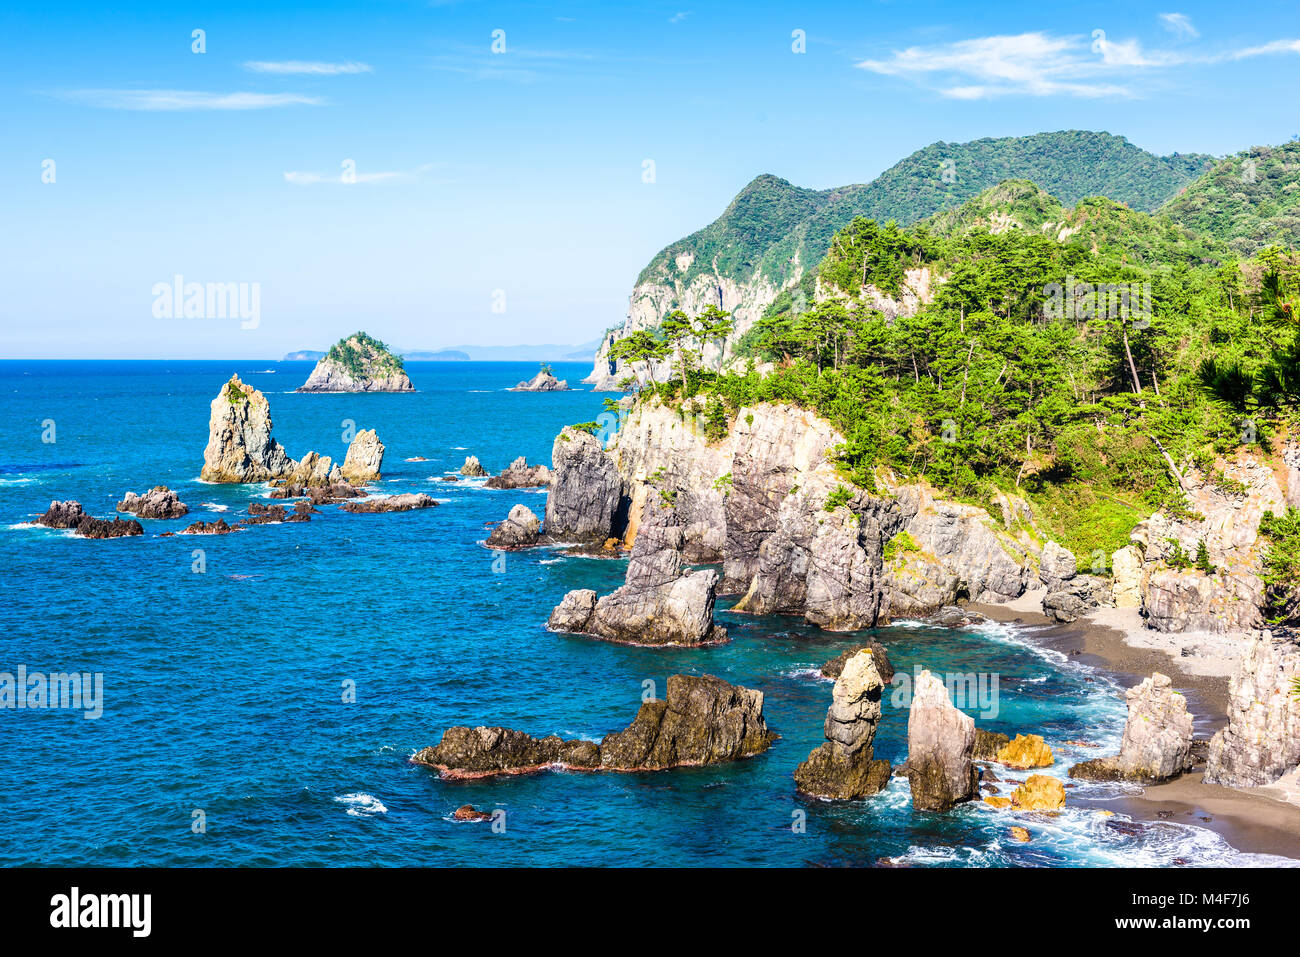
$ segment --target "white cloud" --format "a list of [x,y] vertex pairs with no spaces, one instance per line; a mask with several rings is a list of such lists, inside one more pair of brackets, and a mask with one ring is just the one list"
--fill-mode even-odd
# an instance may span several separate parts
[[197,91],[171,90],[87,89],[70,91],[60,94],[65,98],[102,108],[141,111],[253,110],[298,105],[320,105],[325,102],[322,98],[292,93],[265,93],[243,92],[221,93]]
[[[1180,67],[1206,67],[1259,56],[1300,53],[1300,39],[1278,39],[1258,46],[1212,52],[1191,50],[1145,50],[1137,39],[1111,40],[1100,28],[1089,35],[1057,35],[1041,32],[984,37],[928,46],[916,46],[894,51],[889,58],[863,60],[855,66],[875,73],[907,79],[952,99],[973,100],[1007,96],[1065,96],[1087,98],[1132,96],[1134,81],[1145,74]],[[1198,34],[1182,14],[1161,14],[1166,23],[1179,23],[1187,38]]]
[[856,66],[877,73],[930,84],[942,95],[967,100],[1009,95],[1099,97],[1129,95],[1126,87],[1097,77],[1102,73],[1155,64],[1140,49],[1136,42],[1112,43],[1102,34],[1090,42],[1082,36],[1055,36],[1038,31],[1014,35],[991,36],[926,47],[916,46],[894,52],[890,58],[864,60]]
[[689,16],[689,12],[678,12],[669,18],[668,23],[679,23]]
[[423,164],[412,170],[400,171],[377,171],[371,172],[353,171],[350,178],[345,178],[345,173],[329,174],[301,171],[287,171],[282,175],[287,183],[304,186],[308,185],[327,184],[349,185],[411,179],[428,172],[434,168],[432,164]]
[[1236,51],[1231,55],[1231,59],[1244,59],[1264,55],[1272,55],[1282,53],[1300,53],[1300,40],[1294,39],[1280,39],[1265,44]]
[[349,61],[342,63],[334,63],[314,61],[248,61],[243,64],[244,68],[253,72],[286,75],[333,75],[370,73],[374,70],[370,65],[360,62]]
[[1192,39],[1199,37],[1199,32],[1192,23],[1189,17],[1181,13],[1162,13],[1158,15],[1165,29],[1176,36]]

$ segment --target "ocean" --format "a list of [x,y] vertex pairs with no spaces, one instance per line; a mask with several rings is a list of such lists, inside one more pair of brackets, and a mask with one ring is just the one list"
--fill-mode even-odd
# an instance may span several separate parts
[[[547,614],[568,590],[583,586],[606,593],[621,583],[625,562],[568,556],[550,547],[496,557],[482,545],[487,528],[520,502],[542,515],[544,490],[486,490],[480,481],[436,482],[473,453],[494,473],[518,456],[549,464],[552,440],[563,425],[596,419],[605,397],[577,385],[589,363],[552,364],[578,391],[538,395],[504,391],[537,370],[534,363],[409,363],[415,395],[298,395],[313,363],[250,361],[2,361],[0,370],[0,566],[6,583],[0,617],[0,672],[102,674],[102,715],[92,721],[76,709],[0,709],[0,865],[173,866],[518,866],[1133,865],[1282,863],[1281,859],[1238,853],[1209,829],[1174,821],[1137,822],[1101,811],[1127,794],[1122,786],[1078,782],[1061,814],[1019,815],[973,803],[943,815],[912,812],[905,778],[867,801],[834,805],[797,796],[791,772],[821,740],[831,689],[818,666],[869,635],[883,641],[898,672],[996,675],[997,714],[975,717],[988,730],[1042,734],[1058,755],[1048,774],[1064,777],[1070,762],[1117,750],[1124,720],[1123,700],[1107,676],[1035,644],[1033,628],[990,623],[950,631],[908,621],[860,634],[824,634],[794,618],[730,614],[731,597],[718,600],[731,642],[702,649],[635,648],[546,631]],[[486,724],[595,740],[632,722],[648,680],[662,696],[668,674],[707,673],[765,692],[767,724],[782,736],[767,753],[741,763],[645,774],[548,773],[447,783],[407,759],[453,724]],[[429,492],[440,506],[408,513],[352,515],[328,505],[308,523],[257,526],[228,536],[159,537],[194,520],[237,519],[267,488],[199,483],[211,400],[232,372],[268,395],[276,438],[295,459],[311,450],[343,460],[347,429],[375,428],[386,447],[382,492]],[[30,524],[55,499],[77,499],[94,516],[111,517],[117,500],[162,483],[177,490],[191,513],[179,522],[146,521],[144,537],[92,542]],[[898,764],[905,758],[907,712],[887,695],[875,753]],[[498,825],[454,822],[452,812],[466,802],[499,815]],[[1027,773],[999,770],[1001,793]],[[1012,823],[1031,830],[1029,844],[1009,838]]]

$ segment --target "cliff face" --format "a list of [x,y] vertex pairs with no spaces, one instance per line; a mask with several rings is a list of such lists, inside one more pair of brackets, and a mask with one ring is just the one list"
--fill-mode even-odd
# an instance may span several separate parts
[[[1266,511],[1283,512],[1289,500],[1285,485],[1293,484],[1257,458],[1246,456],[1225,464],[1223,483],[1212,482],[1193,472],[1184,477],[1192,515],[1177,520],[1158,513],[1136,526],[1131,537],[1141,557],[1138,567],[1124,570],[1125,587],[1137,586],[1147,626],[1162,632],[1206,631],[1223,632],[1258,629],[1265,625],[1260,610],[1265,591],[1261,575],[1264,543],[1260,538],[1257,525]],[[1178,553],[1193,560],[1202,541],[1215,568],[1213,575],[1196,568],[1177,568]],[[1115,563],[1118,588],[1122,563],[1117,553]]]
[[[684,254],[663,264],[636,284],[631,294],[628,315],[622,327],[606,337],[596,354],[593,371],[584,381],[608,384],[631,374],[644,382],[647,373],[643,363],[636,370],[626,363],[612,363],[608,357],[609,350],[617,340],[640,330],[655,330],[670,312],[678,308],[693,316],[714,304],[732,315],[734,330],[723,344],[711,343],[705,347],[704,357],[707,368],[718,369],[731,357],[736,343],[753,325],[782,290],[797,283],[804,270],[798,266],[787,280],[779,283],[758,273],[739,280],[710,271],[685,280],[684,275],[694,261],[694,254]],[[652,377],[659,381],[669,378],[671,361],[653,364]]]
[[409,392],[415,389],[403,369],[401,361],[382,344],[361,332],[340,341],[320,360],[299,392]]
[[[1036,578],[1034,558],[981,509],[945,502],[918,488],[888,498],[853,489],[838,474],[832,456],[844,438],[816,415],[789,405],[765,403],[740,410],[726,439],[708,442],[695,414],[683,415],[656,402],[634,409],[606,451],[591,438],[557,444],[547,532],[562,537],[579,526],[578,514],[589,516],[584,539],[612,536],[633,544],[648,515],[667,508],[680,532],[682,561],[723,564],[722,592],[741,595],[736,611],[797,614],[827,630],[854,630],[888,622],[891,613],[928,615],[954,599],[959,589],[984,600],[1015,598]],[[886,544],[909,527],[926,548],[885,562]],[[619,484],[619,506],[611,505],[615,475]]]

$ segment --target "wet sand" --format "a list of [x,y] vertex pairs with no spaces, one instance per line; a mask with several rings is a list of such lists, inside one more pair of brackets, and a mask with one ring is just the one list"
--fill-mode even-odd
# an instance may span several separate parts
[[[1300,807],[1277,799],[1271,795],[1205,783],[1201,764],[1196,769],[1168,783],[1145,787],[1140,794],[1104,802],[1080,802],[1085,806],[1109,809],[1143,822],[1166,820],[1206,827],[1220,834],[1233,847],[1245,852],[1281,855],[1300,860]],[[1132,687],[1156,670],[1170,676],[1176,689],[1184,693],[1194,717],[1196,738],[1207,738],[1226,723],[1228,677],[1193,673],[1178,659],[1158,649],[1130,646],[1120,630],[1083,620],[1065,626],[1052,621],[1024,601],[1006,605],[971,604],[967,607],[996,621],[1051,626],[1034,636],[1043,646],[1059,651],[1108,675],[1124,688]]]

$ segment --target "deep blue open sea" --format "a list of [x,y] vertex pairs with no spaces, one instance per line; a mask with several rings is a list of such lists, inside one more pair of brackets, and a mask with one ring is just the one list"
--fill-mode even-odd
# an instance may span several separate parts
[[[552,439],[563,425],[596,419],[604,396],[585,391],[535,395],[504,391],[537,370],[532,363],[410,363],[414,395],[298,395],[312,364],[257,361],[4,361],[0,363],[0,671],[103,673],[103,716],[91,721],[75,710],[0,710],[0,865],[870,865],[887,858],[921,865],[1252,863],[1271,860],[1236,853],[1210,830],[1172,822],[1135,825],[1097,811],[1119,793],[1109,786],[1081,784],[1057,817],[1028,817],[971,805],[945,815],[913,813],[903,778],[871,801],[836,805],[797,797],[791,771],[820,741],[832,686],[815,669],[863,636],[824,634],[788,618],[720,614],[734,640],[723,646],[693,650],[640,649],[547,632],[546,616],[567,590],[582,586],[606,592],[621,584],[624,562],[564,556],[552,548],[510,554],[496,572],[484,529],[521,501],[541,515],[545,493],[436,482],[473,453],[494,472],[519,455],[549,463]],[[642,774],[549,773],[466,783],[447,783],[407,759],[453,724],[501,724],[534,733],[596,739],[631,722],[648,678],[663,693],[665,677],[676,672],[709,673],[765,692],[767,721],[782,736],[767,754],[728,766]],[[442,502],[435,510],[353,516],[328,506],[309,523],[258,526],[226,537],[158,537],[200,518],[236,520],[265,487],[200,484],[210,400],[233,372],[269,396],[276,437],[296,459],[311,449],[343,459],[345,419],[376,430],[385,446],[384,492],[427,491]],[[877,631],[898,670],[998,674],[1000,714],[977,722],[991,730],[1041,732],[1059,755],[1049,773],[1063,777],[1070,762],[1104,752],[1065,744],[1081,739],[1115,750],[1125,713],[1112,683],[1062,655],[1037,649],[1032,633],[1001,624],[947,631],[905,622]],[[91,542],[29,524],[54,499],[78,499],[92,514],[109,518],[122,494],[160,484],[177,489],[192,513],[178,522],[145,522],[144,537]],[[905,757],[906,711],[887,702],[876,753],[897,763]],[[463,803],[505,812],[503,829],[451,821],[451,812]],[[575,387],[590,364],[555,364]],[[1030,827],[1029,845],[1008,839],[1013,822]],[[195,548],[205,552],[206,572],[193,571]],[[348,682],[355,682],[356,703],[342,701]]]

